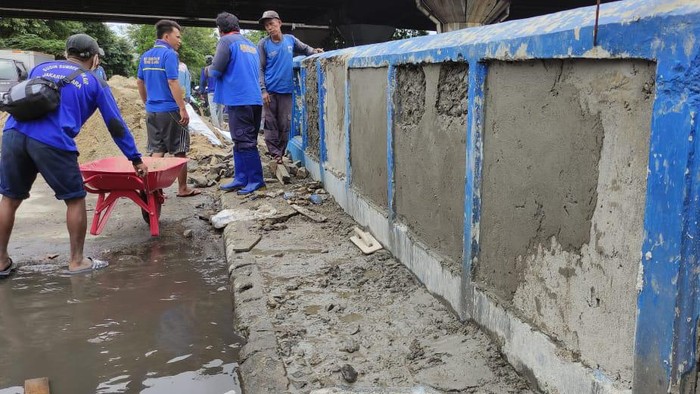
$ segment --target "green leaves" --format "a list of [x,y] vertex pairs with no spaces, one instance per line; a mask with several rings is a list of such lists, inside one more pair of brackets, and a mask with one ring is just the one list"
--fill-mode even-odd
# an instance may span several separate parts
[[109,77],[116,74],[127,76],[129,75],[133,50],[125,38],[119,37],[104,24],[99,22],[88,22],[9,18],[0,18],[0,48],[5,48],[38,51],[50,54],[60,58],[64,57],[65,47],[65,41],[70,35],[78,33],[86,33],[95,38],[104,50],[106,55],[102,60],[102,64]]

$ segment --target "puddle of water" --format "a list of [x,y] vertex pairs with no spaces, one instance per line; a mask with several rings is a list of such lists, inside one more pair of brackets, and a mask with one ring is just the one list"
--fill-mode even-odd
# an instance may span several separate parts
[[90,274],[74,276],[62,275],[60,270],[37,266],[27,269],[21,268],[11,279],[0,282],[0,394],[22,393],[23,380],[38,377],[49,377],[53,393],[108,393],[143,392],[147,393],[202,392],[222,393],[232,390],[240,391],[236,376],[238,351],[243,340],[233,334],[232,305],[229,291],[216,291],[228,284],[226,265],[221,258],[202,257],[202,250],[175,237],[162,237],[142,244],[130,250],[104,257],[113,263],[107,269]]

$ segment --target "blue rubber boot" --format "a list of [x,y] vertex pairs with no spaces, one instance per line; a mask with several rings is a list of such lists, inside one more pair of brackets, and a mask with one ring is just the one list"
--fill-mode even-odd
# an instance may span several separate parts
[[265,188],[265,184],[263,176],[263,169],[259,153],[256,148],[255,150],[240,152],[243,156],[244,164],[246,171],[248,183],[245,187],[237,192],[238,195],[246,195],[252,193],[257,190]]
[[233,151],[234,171],[234,180],[226,184],[220,185],[220,190],[227,191],[233,191],[238,190],[246,186],[248,182],[247,176],[245,170],[245,166],[241,157],[242,153],[243,152]]

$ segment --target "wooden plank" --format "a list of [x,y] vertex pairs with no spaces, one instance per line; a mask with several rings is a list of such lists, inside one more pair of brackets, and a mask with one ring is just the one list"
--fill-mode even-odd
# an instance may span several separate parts
[[46,376],[42,378],[38,378],[25,380],[24,386],[24,390],[25,394],[50,394],[49,380]]
[[285,165],[278,165],[276,169],[275,175],[283,184],[287,184],[290,183],[291,178],[289,173]]
[[324,222],[328,219],[326,217],[318,213],[312,211],[308,209],[295,204],[290,205],[298,212],[303,215],[307,217],[313,221],[319,223]]
[[270,170],[276,177],[281,183],[286,184],[290,183],[291,178],[289,173],[285,165],[280,165],[274,161],[270,161],[268,165]]
[[248,252],[254,248],[261,239],[263,235],[257,234],[246,222],[232,222],[225,229],[226,243],[227,253],[233,253]]

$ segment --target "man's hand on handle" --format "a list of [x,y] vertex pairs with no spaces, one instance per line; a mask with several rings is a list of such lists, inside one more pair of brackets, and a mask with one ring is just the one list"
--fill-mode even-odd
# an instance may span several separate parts
[[270,96],[268,92],[263,92],[262,95],[262,97],[264,105],[270,105],[271,100]]
[[145,178],[148,172],[148,168],[146,164],[144,163],[140,163],[138,164],[134,164],[134,168],[138,176],[142,178]]

